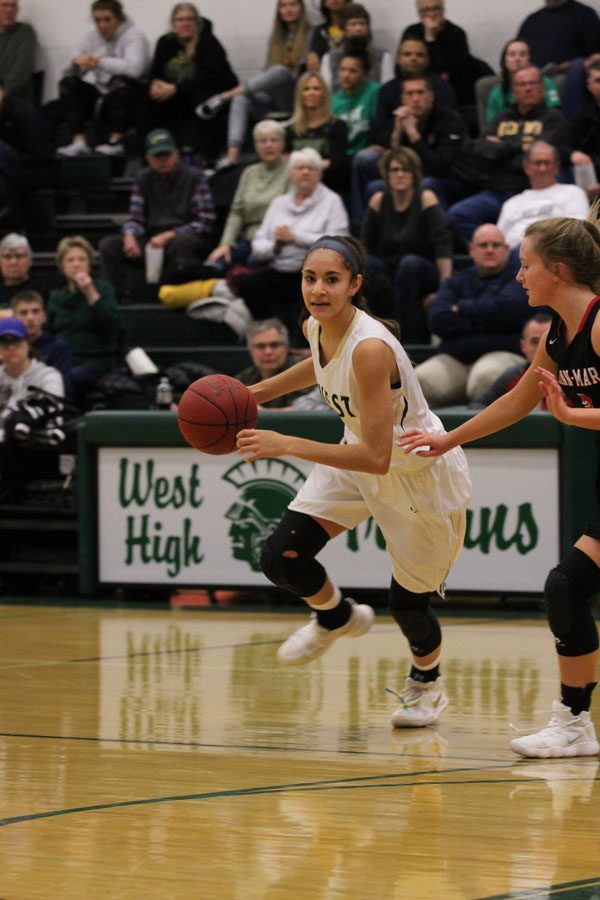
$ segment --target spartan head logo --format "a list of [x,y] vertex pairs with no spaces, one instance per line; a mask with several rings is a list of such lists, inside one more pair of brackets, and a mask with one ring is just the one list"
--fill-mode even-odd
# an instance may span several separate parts
[[253,571],[260,572],[260,557],[264,543],[273,530],[305,479],[304,473],[295,466],[281,459],[263,459],[252,462],[241,461],[223,474],[223,479],[239,489],[238,499],[227,510],[226,517],[231,523],[229,532],[233,557],[248,563]]

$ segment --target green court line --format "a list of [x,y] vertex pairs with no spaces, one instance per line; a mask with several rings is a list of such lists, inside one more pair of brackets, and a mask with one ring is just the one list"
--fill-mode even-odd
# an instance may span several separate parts
[[[28,733],[0,732],[0,737],[11,738],[43,740],[55,740],[61,742],[79,742],[92,744],[101,743],[146,745],[179,748],[212,749],[223,750],[264,751],[284,753],[325,754],[366,757],[392,757],[410,758],[415,755],[422,759],[434,756],[434,754],[425,755],[399,752],[393,749],[386,751],[358,750],[334,748],[312,748],[295,745],[241,744],[221,744],[205,742],[158,740],[139,738],[116,738],[97,736],[59,735]],[[502,768],[509,764],[514,766],[516,759],[507,760],[490,757],[474,757],[471,761],[488,765],[497,763]],[[450,761],[457,758],[446,754],[443,759]],[[461,754],[458,758],[464,761],[465,755]]]
[[[305,782],[250,788],[236,789],[124,801],[102,804],[97,804],[30,814],[0,819],[0,828],[24,822],[88,812],[98,812],[111,809],[120,809],[166,803],[182,802],[290,793],[299,791],[301,793],[313,792],[416,787],[414,786],[457,786],[523,783],[519,778],[459,780],[440,780],[411,781],[407,783],[405,779],[439,774],[437,769],[430,773],[426,772],[370,776],[331,781]],[[380,780],[385,778],[404,779],[390,784],[374,784],[373,780]],[[464,773],[481,769],[461,768],[443,774]]]
[[591,900],[599,895],[589,892],[600,886],[600,877],[595,878],[568,882],[536,888],[526,889],[515,892],[479,898],[479,900],[543,900],[549,896],[556,896],[561,895],[572,900],[583,900],[587,898]]

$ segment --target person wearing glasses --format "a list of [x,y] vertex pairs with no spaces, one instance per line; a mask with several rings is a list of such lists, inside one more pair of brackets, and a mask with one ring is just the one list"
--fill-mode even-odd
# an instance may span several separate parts
[[450,203],[456,199],[449,209],[448,221],[451,229],[468,248],[475,229],[486,222],[496,222],[504,201],[528,187],[528,182],[523,167],[524,153],[533,142],[541,140],[558,148],[567,164],[569,160],[566,144],[566,121],[559,109],[549,109],[544,100],[544,85],[540,69],[533,66],[513,72],[512,85],[515,101],[489,123],[483,136],[474,141],[466,148],[467,158],[462,150],[455,161],[454,172],[462,162],[470,161],[480,177],[480,191],[473,193],[474,180],[465,180],[459,185],[451,179],[447,179],[444,188],[446,200]]
[[477,229],[468,250],[473,265],[457,272],[439,288],[429,308],[428,319],[430,329],[440,340],[435,354],[416,367],[415,371],[426,399],[432,408],[464,403],[479,396],[506,370],[522,362],[520,341],[523,325],[531,315],[524,289],[515,279],[519,263],[510,259],[510,249],[503,234],[495,224],[484,224]]
[[378,281],[386,279],[392,308],[381,312],[385,315],[391,314],[399,324],[403,342],[430,341],[425,308],[428,298],[452,273],[453,264],[452,237],[447,227],[445,215],[434,192],[421,188],[422,164],[414,150],[407,148],[386,151],[380,162],[380,170],[386,188],[372,196],[362,228],[362,239],[368,252],[367,263],[370,276]]
[[225,142],[227,114],[216,112],[210,124],[201,123],[194,114],[195,108],[217,92],[228,90],[236,86],[239,82],[229,62],[225,49],[213,33],[211,21],[202,16],[194,3],[182,2],[173,7],[170,18],[171,30],[158,39],[150,66],[150,83],[148,96],[142,109],[140,129],[143,134],[160,127],[170,130],[183,150],[196,143],[197,148],[206,159],[217,158]]
[[56,449],[65,439],[62,416],[64,409],[63,401],[65,394],[63,378],[60,372],[34,357],[25,324],[15,316],[0,321],[0,497],[4,500],[18,500],[28,481],[44,476],[56,477],[58,457]]
[[[257,322],[250,327],[246,337],[247,345],[253,364],[237,374],[236,378],[246,385],[255,385],[262,381],[288,369],[298,361],[290,356],[289,332],[285,325],[277,317]],[[276,397],[261,405],[268,409],[290,409],[297,398],[302,395],[305,391],[296,391]]]
[[529,224],[540,219],[563,215],[579,219],[585,219],[589,210],[589,202],[585,191],[577,185],[559,183],[557,179],[560,169],[560,158],[556,148],[542,141],[535,141],[524,153],[523,168],[529,182],[529,188],[510,198],[503,204],[497,224],[504,234],[509,247],[515,248],[521,243],[526,229]]

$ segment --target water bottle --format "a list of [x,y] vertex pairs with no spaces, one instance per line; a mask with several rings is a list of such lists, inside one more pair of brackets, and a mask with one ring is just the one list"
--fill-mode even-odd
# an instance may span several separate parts
[[155,404],[158,409],[169,409],[173,401],[173,393],[171,385],[168,378],[162,375],[156,389]]

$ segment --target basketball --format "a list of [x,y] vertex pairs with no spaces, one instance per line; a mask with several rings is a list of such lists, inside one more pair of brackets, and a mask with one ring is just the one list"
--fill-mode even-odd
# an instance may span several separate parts
[[216,374],[202,377],[193,382],[182,395],[178,407],[178,425],[181,433],[187,442],[196,449],[209,454],[218,455],[230,453],[236,449],[236,434],[246,428],[254,428],[257,420],[257,403],[246,386],[236,379],[226,375]]

